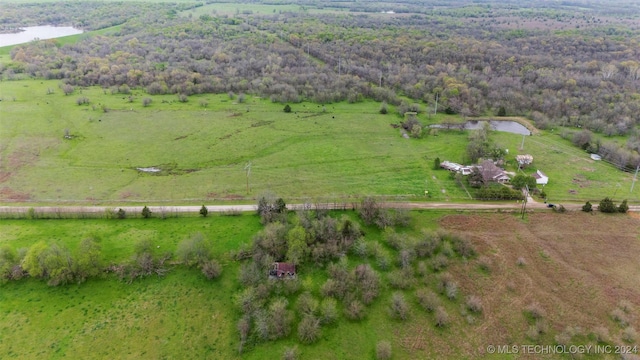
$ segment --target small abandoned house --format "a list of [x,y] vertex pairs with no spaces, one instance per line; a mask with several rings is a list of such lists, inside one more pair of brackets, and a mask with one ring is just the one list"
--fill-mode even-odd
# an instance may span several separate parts
[[458,172],[462,174],[463,175],[467,175],[471,174],[473,167],[474,166],[466,166],[451,162],[447,161],[444,161],[440,163],[440,167],[453,172]]
[[273,263],[272,268],[269,272],[269,278],[291,278],[295,277],[296,273],[295,266],[294,264],[279,262],[275,262],[277,263]]

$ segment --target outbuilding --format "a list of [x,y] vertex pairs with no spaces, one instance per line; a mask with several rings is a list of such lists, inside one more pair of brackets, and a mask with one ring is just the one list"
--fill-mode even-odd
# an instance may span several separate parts
[[546,185],[547,184],[549,179],[542,171],[538,170],[532,175],[536,180],[536,184],[542,185]]

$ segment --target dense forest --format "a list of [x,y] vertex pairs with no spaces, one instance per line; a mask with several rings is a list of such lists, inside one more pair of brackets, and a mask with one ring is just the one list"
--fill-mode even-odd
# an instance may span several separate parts
[[[6,29],[37,24],[65,24],[92,30],[118,25],[110,36],[88,35],[75,44],[61,46],[53,39],[13,47],[10,63],[0,65],[3,78],[10,80],[26,76],[61,80],[72,86],[101,86],[113,92],[127,93],[136,87],[152,94],[251,93],[280,102],[314,101],[320,103],[373,99],[396,105],[400,114],[409,109],[417,111],[436,110],[468,116],[493,115],[517,115],[530,117],[538,127],[569,126],[609,135],[632,135],[616,163],[635,167],[640,143],[635,129],[640,121],[640,57],[638,16],[640,9],[636,3],[620,0],[616,6],[587,1],[541,2],[505,1],[465,1],[409,0],[396,3],[359,2],[266,1],[245,4],[299,5],[299,9],[266,13],[240,12],[219,15],[213,3],[95,3],[1,4],[0,26]],[[593,141],[579,144],[599,153],[600,144]]]

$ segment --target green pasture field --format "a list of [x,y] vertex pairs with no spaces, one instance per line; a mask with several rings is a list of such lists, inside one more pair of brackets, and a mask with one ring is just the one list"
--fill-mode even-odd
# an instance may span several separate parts
[[[240,314],[233,303],[234,294],[242,290],[237,280],[239,264],[229,259],[229,252],[250,241],[261,226],[256,215],[245,215],[237,217],[226,217],[110,220],[21,220],[3,221],[0,225],[0,245],[8,244],[14,248],[27,247],[39,241],[63,244],[73,251],[81,239],[91,236],[99,239],[106,261],[111,264],[126,261],[133,252],[133,243],[144,238],[149,239],[163,251],[174,251],[180,241],[199,231],[213,242],[215,255],[223,265],[222,277],[210,283],[195,270],[174,269],[164,278],[151,277],[131,284],[122,283],[112,278],[90,281],[80,285],[49,287],[42,281],[28,280],[0,285],[0,313],[3,319],[0,323],[0,353],[15,358],[180,358],[191,359],[214,358],[240,358],[237,352],[239,344],[236,327]],[[317,344],[299,347],[305,358],[346,359],[373,358],[377,340],[393,340],[391,334],[401,330],[403,323],[389,321],[386,309],[391,293],[386,290],[368,311],[370,315],[362,322],[354,323],[343,320],[330,327],[323,327],[323,337]],[[281,354],[285,347],[297,344],[294,328],[292,336],[280,341],[261,344],[246,351],[241,358],[261,359],[270,354]],[[309,266],[300,269],[303,288],[317,293],[326,276],[322,269]],[[418,229],[436,227],[436,220],[445,213],[436,212],[415,212],[414,227]],[[367,228],[367,240],[380,241],[380,230]],[[398,344],[394,344],[394,354],[400,358],[411,358]],[[442,338],[459,332],[446,330],[435,334]],[[427,320],[427,314],[414,318],[411,323]],[[451,303],[446,306],[454,314],[457,304]]]
[[[390,124],[401,120],[395,115],[378,114],[380,104],[374,102],[329,104],[325,106],[309,103],[291,104],[293,112],[284,114],[282,105],[248,95],[244,104],[226,95],[203,95],[190,97],[188,102],[182,104],[175,95],[150,96],[139,90],[133,90],[131,103],[127,94],[114,94],[100,88],[77,89],[72,95],[65,96],[56,81],[25,80],[3,82],[0,92],[0,126],[1,156],[8,160],[1,165],[6,178],[2,185],[9,197],[38,203],[128,201],[159,202],[200,202],[206,200],[252,199],[269,190],[287,199],[328,199],[374,195],[402,196],[411,198],[424,196],[424,190],[430,190],[433,200],[464,200],[468,195],[448,178],[448,173],[433,170],[434,158],[462,161],[468,134],[455,132],[419,139],[404,139]],[[159,175],[143,173],[135,168],[157,167],[163,170]],[[90,105],[76,105],[79,97],[89,98]],[[142,101],[146,96],[154,100],[149,107],[143,107]],[[251,166],[248,194],[246,165],[250,162]],[[71,139],[64,139],[67,128]]]
[[244,4],[238,3],[213,3],[182,12],[182,15],[188,15],[192,14],[193,16],[208,15],[214,16],[225,15],[229,16],[238,15],[244,15],[243,12],[251,12],[251,14],[262,14],[266,15],[270,14],[274,14],[282,12],[301,12],[310,13],[335,12],[335,10],[331,10],[319,9],[314,6],[305,6],[289,4],[283,5]]
[[[264,192],[276,193],[289,201],[347,201],[369,195],[408,200],[425,200],[424,191],[428,189],[432,201],[469,201],[469,195],[454,182],[447,171],[432,169],[435,158],[464,163],[468,132],[440,130],[421,139],[405,139],[390,125],[401,120],[391,106],[387,115],[379,114],[380,103],[368,101],[354,104],[341,103],[322,105],[305,102],[292,105],[292,113],[284,113],[282,104],[248,95],[243,104],[225,94],[191,96],[186,103],[179,102],[176,95],[150,96],[141,90],[133,89],[131,97],[96,87],[77,90],[65,97],[58,81],[21,80],[3,82],[0,91],[0,155],[5,160],[0,165],[2,202],[41,204],[51,203],[102,204],[131,202],[151,204],[216,202],[252,202]],[[606,196],[638,202],[640,188],[630,192],[633,176],[603,162],[595,161],[555,133],[544,131],[525,139],[525,147],[521,151],[522,136],[493,131],[492,137],[496,143],[510,150],[508,171],[516,171],[515,154],[526,153],[534,155],[534,163],[525,173],[540,169],[551,178],[544,189],[550,202],[598,200]],[[421,114],[421,120],[429,124],[457,118]],[[158,174],[143,173],[136,168],[161,168]],[[76,105],[81,96],[89,99],[89,105]],[[142,98],[153,99],[148,107],[143,107]],[[63,138],[67,130],[71,138]]]

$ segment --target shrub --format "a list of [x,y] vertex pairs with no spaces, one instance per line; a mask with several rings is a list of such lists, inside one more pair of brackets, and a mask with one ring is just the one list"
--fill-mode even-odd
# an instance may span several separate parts
[[211,280],[219,277],[222,271],[222,267],[216,260],[212,259],[203,263],[201,267],[201,270],[207,279]]
[[422,258],[429,257],[433,255],[440,244],[440,238],[435,234],[429,232],[425,232],[422,239],[418,241],[415,245],[415,251],[418,257]]
[[389,284],[392,288],[397,289],[408,289],[414,286],[414,280],[412,275],[410,271],[405,271],[397,270],[389,273],[388,278]]
[[491,271],[492,262],[490,258],[486,256],[480,256],[478,259],[478,266],[480,269],[481,270],[488,273]]
[[445,294],[449,300],[455,300],[457,296],[458,292],[458,288],[457,283],[453,282],[451,282],[446,285],[445,290]]
[[598,210],[601,212],[606,213],[614,213],[618,212],[618,209],[610,198],[606,197],[604,199],[600,201]]
[[622,338],[625,342],[632,343],[636,341],[637,335],[636,329],[630,326],[626,328],[625,328],[622,333]]
[[531,318],[536,319],[536,320],[541,319],[546,316],[546,313],[544,309],[538,303],[534,302],[535,303],[532,303],[526,307],[525,311]]
[[390,263],[389,259],[386,255],[382,254],[378,254],[380,255],[376,256],[376,264],[380,270],[385,271],[389,269],[390,267]]
[[125,219],[126,217],[126,211],[121,208],[119,208],[119,210],[117,212],[117,218],[120,219]]
[[588,200],[582,207],[582,211],[585,212],[592,212],[593,210],[592,205]]
[[388,106],[386,102],[382,102],[381,106],[380,107],[379,113],[384,115],[388,113]]
[[522,267],[527,265],[526,261],[524,257],[519,257],[516,261],[516,265]]
[[283,353],[282,359],[285,360],[297,360],[299,357],[299,352],[297,346],[292,346],[294,347],[286,347]]
[[142,99],[142,103],[143,107],[147,107],[152,103],[152,99],[147,97],[146,97]]
[[178,99],[179,102],[184,103],[188,102],[188,96],[185,94],[179,94]]
[[450,258],[454,256],[455,254],[451,242],[447,241],[442,241],[440,249],[440,253],[448,258]]
[[391,359],[392,354],[392,350],[391,345],[388,341],[381,341],[377,343],[376,348],[376,359],[379,360],[387,360]]
[[423,261],[419,261],[417,265],[417,274],[423,277],[427,275],[428,273],[428,268],[427,264]]
[[357,239],[352,247],[352,250],[354,254],[362,258],[366,258],[368,255],[368,249],[367,244],[363,237]]
[[445,309],[441,306],[438,306],[435,312],[435,323],[437,327],[446,327],[449,323],[449,316]]
[[565,213],[567,211],[565,207],[561,204],[560,205],[554,206],[553,209],[554,212],[563,213]]
[[297,302],[297,309],[299,313],[306,315],[315,315],[318,310],[318,301],[312,296],[310,292],[307,291],[300,295]]
[[321,333],[320,328],[320,320],[310,315],[306,315],[298,325],[298,337],[301,342],[305,344],[310,344],[316,342],[319,338]]
[[271,339],[277,339],[285,337],[289,335],[291,329],[291,325],[293,318],[292,313],[286,310],[288,302],[285,298],[279,298],[272,302],[269,308],[270,312],[270,318],[271,322],[270,326],[271,330]]
[[592,331],[595,341],[599,343],[606,343],[610,341],[610,336],[608,328],[607,328],[603,326],[597,326]]
[[402,293],[393,293],[390,309],[390,315],[394,318],[399,319],[403,321],[407,320],[409,316],[409,307]]
[[366,197],[362,202],[359,210],[359,214],[363,221],[368,225],[372,225],[375,221],[378,216],[379,210],[380,212],[379,206],[374,198],[370,197]]
[[355,320],[353,321],[362,320],[365,316],[365,308],[363,304],[359,301],[355,300],[350,302],[347,306],[344,311],[345,312],[345,316],[350,320]]
[[618,304],[619,309],[620,309],[626,313],[632,313],[633,311],[633,305],[630,301],[626,300],[621,300]]
[[289,104],[286,104],[283,110],[286,113],[290,113],[292,110]]
[[208,214],[208,210],[206,206],[204,205],[203,204],[199,211],[199,214],[204,217],[206,217]]
[[443,270],[447,267],[449,263],[448,259],[445,255],[440,253],[432,260],[431,264],[434,271],[438,272]]
[[629,319],[627,315],[622,309],[619,308],[615,308],[610,314],[612,319],[616,322],[622,327],[627,326],[629,323]]
[[440,301],[438,297],[434,292],[429,289],[420,289],[416,291],[416,297],[419,303],[427,312],[432,312],[440,305]]
[[618,212],[623,213],[627,213],[629,209],[629,207],[627,203],[627,199],[623,200],[621,204],[620,204],[618,208]]
[[536,320],[535,324],[530,326],[527,331],[526,335],[530,340],[537,341],[540,335],[546,333],[548,329],[548,325],[546,323],[543,319],[540,319]]
[[454,251],[460,256],[467,258],[474,256],[476,252],[471,241],[467,238],[456,236],[452,236],[451,240]]
[[320,320],[322,324],[331,324],[336,322],[338,318],[338,314],[337,309],[336,300],[332,298],[324,298],[320,306],[320,313],[321,315]]
[[472,295],[467,298],[466,305],[467,309],[472,312],[477,313],[481,313],[483,309],[482,301],[478,296]]
[[151,211],[147,206],[144,206],[141,213],[143,217],[144,218],[148,218],[150,217],[152,212]]

